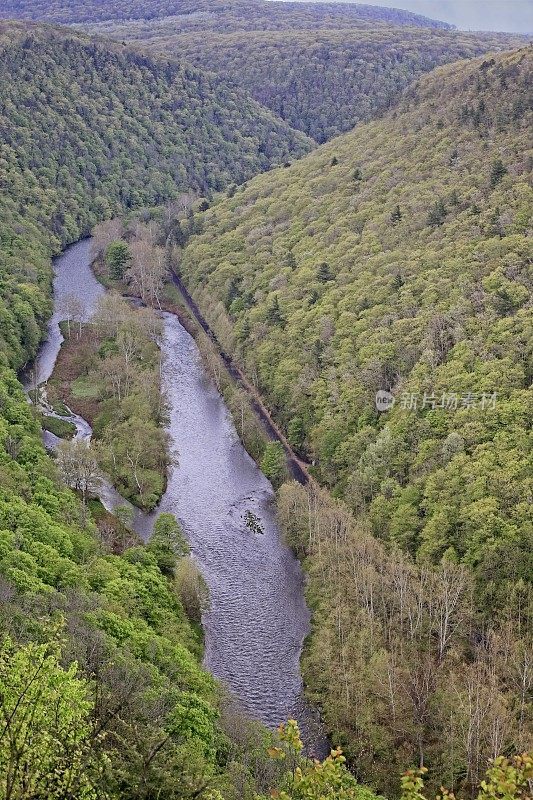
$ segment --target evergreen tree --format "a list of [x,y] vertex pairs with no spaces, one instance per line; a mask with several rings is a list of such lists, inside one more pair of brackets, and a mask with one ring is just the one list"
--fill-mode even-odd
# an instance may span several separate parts
[[110,278],[114,280],[122,280],[128,264],[131,259],[131,254],[128,246],[126,242],[121,240],[112,241],[108,247],[105,254],[105,260],[108,270]]
[[401,221],[402,217],[403,216],[399,205],[398,204],[392,213],[390,218],[392,225],[396,225]]
[[497,158],[493,163],[490,176],[490,186],[493,190],[501,181],[508,171],[501,159]]
[[432,227],[437,227],[443,224],[446,217],[447,212],[445,204],[441,197],[434,205],[430,211],[428,215],[427,224]]
[[292,270],[296,269],[297,265],[297,263],[294,254],[292,250],[288,250],[285,259],[285,263],[288,268]]
[[326,283],[334,279],[334,277],[327,262],[322,262],[319,266],[317,270],[317,278],[321,283]]
[[276,294],[267,312],[266,319],[269,325],[274,326],[284,327],[286,321],[280,306],[279,301],[277,294]]

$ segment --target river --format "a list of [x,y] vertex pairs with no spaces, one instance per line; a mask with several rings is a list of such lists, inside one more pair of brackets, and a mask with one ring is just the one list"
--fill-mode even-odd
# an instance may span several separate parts
[[[173,448],[178,454],[177,464],[170,469],[167,490],[155,514],[136,513],[135,528],[145,540],[149,538],[154,518],[160,511],[171,512],[179,518],[210,592],[210,610],[204,614],[205,666],[226,685],[244,712],[272,728],[290,717],[296,717],[315,755],[323,755],[327,746],[314,715],[303,699],[299,661],[304,638],[309,629],[310,614],[303,595],[303,576],[299,562],[281,540],[276,520],[273,488],[242,446],[223,400],[205,372],[196,343],[174,315],[165,313],[162,344],[162,384],[169,406],[169,432]],[[46,381],[52,373],[62,340],[59,324],[67,295],[75,295],[83,304],[87,320],[104,290],[91,271],[90,242],[88,238],[70,247],[54,261],[54,315],[49,324],[47,341],[42,346],[34,370],[38,382]],[[125,501],[107,484],[101,499],[109,510]],[[258,516],[263,533],[251,533],[243,520],[246,510]],[[86,421],[74,416],[80,437],[90,435]],[[55,438],[47,434],[47,445],[53,446]]]

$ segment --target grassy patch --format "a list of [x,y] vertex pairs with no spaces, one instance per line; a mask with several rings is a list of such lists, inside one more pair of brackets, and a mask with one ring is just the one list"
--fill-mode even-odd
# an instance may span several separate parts
[[60,438],[69,439],[75,435],[77,429],[74,424],[65,420],[47,416],[43,416],[41,425],[43,429],[52,433]]
[[71,386],[71,392],[73,397],[77,399],[94,399],[98,398],[99,394],[98,388],[92,379],[82,376],[80,376],[74,380]]

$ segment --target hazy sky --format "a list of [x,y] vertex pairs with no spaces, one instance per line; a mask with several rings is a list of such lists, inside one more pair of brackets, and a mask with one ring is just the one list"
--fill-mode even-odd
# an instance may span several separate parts
[[506,31],[512,32],[533,33],[533,0],[359,0],[364,4],[400,8],[415,12],[451,23],[462,29]]

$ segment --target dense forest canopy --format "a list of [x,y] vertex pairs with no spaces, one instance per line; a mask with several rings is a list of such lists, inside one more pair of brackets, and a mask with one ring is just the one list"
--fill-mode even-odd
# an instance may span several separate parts
[[322,142],[387,108],[398,94],[417,76],[441,64],[499,49],[507,49],[524,41],[508,35],[462,33],[396,11],[351,5],[266,2],[262,3],[214,3],[207,14],[200,4],[195,14],[191,3],[179,14],[161,17],[156,13],[137,19],[115,17],[86,27],[117,39],[135,42],[144,49],[174,54],[202,68],[207,68],[244,89],[295,128]]
[[141,48],[186,59],[201,69],[208,69],[243,89],[295,128],[322,142],[387,108],[398,94],[417,76],[441,64],[520,44],[520,39],[509,35],[460,33],[443,24],[399,10],[352,4],[291,3],[236,0],[226,1],[187,0],[180,3],[152,3],[139,7],[134,3],[64,5],[15,2],[4,9],[4,14],[74,23],[118,40],[136,42]]
[[[301,779],[306,789],[322,779],[315,766],[303,759],[297,729],[277,737],[229,712],[219,685],[201,666],[202,640],[199,617],[204,598],[201,580],[177,521],[168,513],[158,516],[150,543],[144,547],[128,527],[129,509],[114,517],[89,498],[97,479],[90,450],[83,440],[59,444],[55,461],[43,449],[39,416],[30,405],[14,372],[34,356],[50,311],[50,255],[120,207],[126,209],[171,198],[185,189],[200,191],[237,180],[309,147],[307,140],[243,97],[189,68],[162,63],[49,28],[8,24],[1,27],[0,123],[1,127],[0,333],[0,718],[0,798],[32,797],[94,799],[167,797],[176,800],[252,800],[293,782],[282,759],[301,764]],[[348,800],[374,797],[348,774],[338,754],[323,767]],[[156,373],[156,346],[133,332],[136,343],[150,356],[136,370]],[[152,446],[165,458],[163,432],[154,425]],[[102,330],[101,354],[113,347],[113,335]],[[276,762],[266,749],[276,744]]]
[[[304,675],[332,730],[338,733],[356,772],[388,795],[395,794],[389,775],[417,757],[424,760],[437,787],[443,778],[469,791],[485,761],[499,746],[512,750],[530,743],[530,705],[515,681],[528,686],[533,532],[531,521],[532,372],[531,175],[533,156],[530,149],[532,62],[529,50],[441,68],[412,86],[396,110],[322,147],[292,166],[255,179],[204,213],[202,234],[193,237],[184,251],[180,273],[227,351],[233,352],[267,401],[296,449],[312,462],[318,479],[347,504],[353,514],[291,488],[283,489],[280,508],[289,540],[306,559],[315,629],[304,658]],[[444,650],[439,643],[444,606],[450,635]]]
[[[431,789],[443,782],[473,795],[491,756],[530,745],[530,651],[532,359],[531,296],[531,54],[526,50],[443,67],[410,87],[396,109],[311,153],[314,143],[296,127],[322,141],[383,110],[413,78],[441,63],[517,44],[511,37],[468,36],[407,12],[363,6],[196,0],[139,2],[3,0],[0,15],[90,25],[119,39],[115,44],[58,28],[23,22],[0,23],[0,704],[0,797],[202,800],[377,799],[348,772],[338,749],[323,764],[302,759],[298,730],[291,721],[276,737],[237,716],[202,665],[202,583],[175,518],[161,514],[150,544],[142,546],[121,516],[107,515],[68,474],[87,454],[84,442],[65,443],[54,462],[42,447],[40,424],[15,374],[35,355],[51,310],[51,255],[121,209],[141,211],[187,194],[209,196],[187,220],[170,220],[183,245],[180,273],[223,344],[265,397],[288,439],[328,491],[283,485],[278,508],[287,540],[305,560],[315,625],[303,662],[310,691],[358,777],[395,797],[399,771],[416,762],[429,764]],[[519,758],[496,764],[479,796],[527,798],[532,761]],[[154,452],[151,491],[129,485],[131,497],[151,508],[161,493],[165,461],[161,398],[157,392],[157,413],[145,415]],[[107,379],[117,371],[107,357],[114,349],[113,297],[93,346],[91,379],[109,404]],[[115,447],[132,432],[110,416],[96,424],[111,475],[122,467]],[[159,351],[151,338],[134,367],[151,397],[158,385]],[[403,780],[403,800],[423,800],[420,773],[413,772]],[[132,241],[131,281],[146,252]],[[135,39],[165,55],[146,55],[121,40]],[[229,190],[209,207],[214,191]]]
[[[48,311],[46,255],[87,233],[96,222],[123,208],[157,204],[190,190],[202,193],[244,180],[273,164],[310,150],[310,142],[241,93],[196,70],[167,61],[155,61],[118,46],[106,45],[50,27],[5,22],[0,28],[0,110],[2,195],[0,199],[3,219],[1,247],[4,259],[2,301],[6,303],[2,323],[0,348],[11,366],[19,367],[35,352],[40,328]],[[29,238],[37,238],[33,258],[29,258]]]
[[247,32],[177,35],[169,23],[126,25],[107,31],[118,38],[135,39],[151,52],[178,52],[200,68],[207,68],[246,90],[260,103],[269,108],[295,128],[322,142],[351,129],[358,121],[370,119],[390,106],[413,79],[441,64],[508,47],[511,41],[492,35],[474,35],[416,28],[402,29],[385,26],[353,30],[315,30],[254,31],[253,37]]
[[[359,127],[290,167],[257,179],[205,214],[205,233],[190,241],[182,266],[183,276],[229,348],[233,347],[299,448],[317,462],[317,476],[370,520],[376,535],[432,562],[445,556],[473,565],[480,579],[480,598],[489,598],[492,609],[504,603],[510,583],[531,574],[527,555],[531,532],[526,509],[530,490],[526,444],[530,429],[531,284],[530,265],[531,202],[529,145],[531,60],[528,50],[442,69],[411,87],[398,110],[382,121]],[[397,402],[388,414],[379,414],[373,402],[377,390],[391,391]],[[481,394],[499,395],[495,409],[481,407]],[[457,404],[438,405],[445,393],[456,395]]]
[[265,28],[272,29],[289,26],[308,27],[349,27],[362,21],[391,23],[412,26],[450,28],[454,26],[402,10],[358,4],[341,5],[336,3],[275,3],[264,0],[150,0],[149,5],[143,0],[24,0],[4,0],[0,14],[7,18],[21,18],[66,23],[93,22],[122,19],[154,19],[172,16],[179,16],[184,27],[201,24],[213,17],[215,26],[229,27],[248,25],[255,29]]

